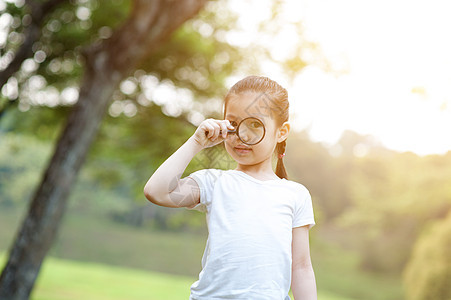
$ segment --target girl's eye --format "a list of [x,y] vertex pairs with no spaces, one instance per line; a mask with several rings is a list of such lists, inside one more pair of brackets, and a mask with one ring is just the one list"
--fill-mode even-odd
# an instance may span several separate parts
[[262,127],[262,124],[259,122],[255,121],[251,123],[251,125],[253,128],[257,128]]

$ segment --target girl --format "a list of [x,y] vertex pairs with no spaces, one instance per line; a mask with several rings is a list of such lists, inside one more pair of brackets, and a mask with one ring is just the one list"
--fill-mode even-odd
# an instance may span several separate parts
[[[265,77],[249,76],[234,85],[225,97],[224,120],[207,119],[201,123],[193,135],[155,171],[144,188],[145,197],[155,204],[168,207],[185,207],[206,212],[209,234],[202,260],[202,270],[197,281],[192,285],[190,299],[203,300],[221,299],[272,300],[287,300],[291,284],[295,300],[317,299],[315,278],[309,254],[309,229],[315,224],[310,194],[304,185],[288,180],[283,163],[286,141],[290,128],[288,121],[288,92],[277,83]],[[206,169],[197,171],[182,179],[181,175],[194,156],[203,149],[225,142],[226,151],[238,163],[235,170]],[[277,154],[276,173],[272,168],[272,154]]]

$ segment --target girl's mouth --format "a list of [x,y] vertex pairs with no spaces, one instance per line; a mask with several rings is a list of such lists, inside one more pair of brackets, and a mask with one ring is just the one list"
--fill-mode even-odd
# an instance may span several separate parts
[[235,147],[234,146],[235,151],[240,154],[246,154],[252,151],[252,148],[240,145]]

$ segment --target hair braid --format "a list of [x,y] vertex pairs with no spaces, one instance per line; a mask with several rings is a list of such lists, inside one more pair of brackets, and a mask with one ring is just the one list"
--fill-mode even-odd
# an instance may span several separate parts
[[287,173],[284,165],[283,158],[285,154],[286,144],[286,140],[284,140],[276,145],[277,162],[275,174],[280,178],[283,178],[288,179]]

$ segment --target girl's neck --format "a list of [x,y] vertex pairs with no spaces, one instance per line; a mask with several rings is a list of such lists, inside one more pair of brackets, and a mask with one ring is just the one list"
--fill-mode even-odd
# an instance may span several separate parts
[[235,170],[244,172],[245,173],[253,177],[261,180],[278,179],[277,175],[274,172],[272,168],[272,163],[270,159],[254,165],[246,165],[238,164],[238,165]]

